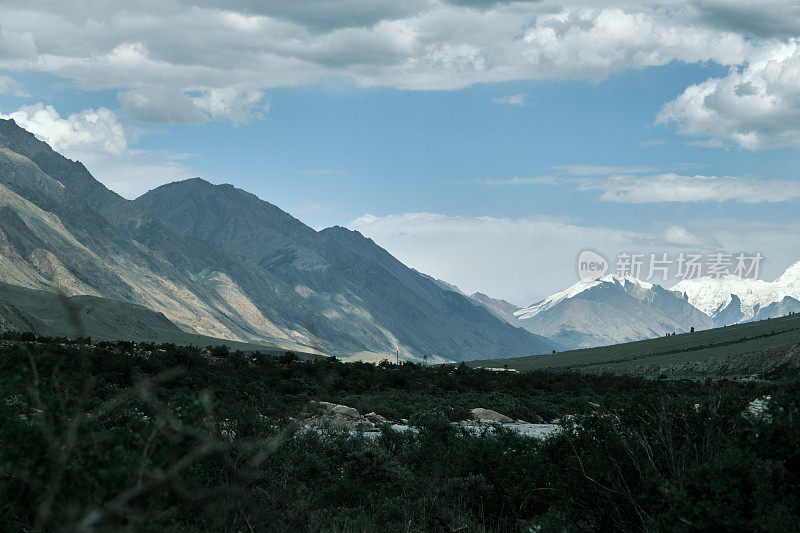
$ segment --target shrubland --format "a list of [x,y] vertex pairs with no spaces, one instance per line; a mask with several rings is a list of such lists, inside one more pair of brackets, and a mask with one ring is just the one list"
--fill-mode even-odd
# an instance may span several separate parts
[[[677,380],[555,372],[505,373],[465,367],[346,363],[333,359],[301,360],[289,353],[280,357],[215,348],[40,338],[13,333],[0,342],[0,522],[5,530],[133,530],[494,531],[592,531],[797,530],[800,511],[800,382],[795,368],[780,368],[758,380]],[[396,420],[408,418],[417,431],[399,432],[386,425],[376,438],[355,433],[305,431],[295,422],[313,410],[314,400],[340,403]],[[508,430],[472,433],[451,422],[465,419],[473,407],[487,407],[521,420],[559,420],[563,431],[545,441],[525,437]],[[748,413],[750,401],[769,396],[765,413]]]

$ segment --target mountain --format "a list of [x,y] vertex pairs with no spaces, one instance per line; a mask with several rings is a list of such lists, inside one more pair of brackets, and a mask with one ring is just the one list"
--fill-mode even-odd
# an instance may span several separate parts
[[228,185],[214,185],[198,179],[164,185],[138,198],[135,203],[173,226],[184,228],[189,235],[213,243],[231,253],[245,257],[288,284],[330,322],[337,337],[353,336],[357,331],[360,339],[369,336],[371,345],[363,349],[385,355],[400,351],[458,360],[474,358],[480,353],[501,354],[510,351],[549,352],[553,345],[547,340],[509,326],[484,309],[473,305],[467,297],[407,267],[369,239],[356,232],[338,226],[316,232],[281,210],[251,194]]
[[[11,121],[0,120],[0,282],[20,287],[129,303],[161,314],[184,333],[348,356],[383,358],[399,352],[406,357],[454,360],[551,352],[553,345],[548,340],[508,325],[462,295],[449,291],[410,269],[361,234],[337,227],[317,232],[275,206],[230,185],[213,185],[198,178],[166,185],[129,202],[95,180],[82,164],[65,158]],[[3,318],[20,325],[25,319],[13,305]]]
[[775,281],[771,282],[755,279],[744,279],[737,276],[728,275],[718,278],[704,277],[681,281],[672,288],[681,294],[693,305],[713,318],[717,325],[725,325],[771,317],[782,316],[800,310],[797,302],[800,298],[800,262],[796,262],[785,270]]
[[479,303],[485,307],[496,316],[517,327],[522,327],[514,313],[520,310],[520,307],[504,300],[493,298],[480,292],[475,292],[469,297],[473,300]]
[[90,296],[68,296],[46,291],[41,291],[0,283],[0,311],[6,323],[2,330],[30,331],[42,336],[62,336],[67,337],[88,336],[106,340],[121,339],[145,341],[198,341],[173,324],[162,314],[137,305]]
[[530,331],[546,336],[554,341],[570,348],[583,348],[628,342],[678,333],[711,328],[714,324],[710,317],[697,309],[677,294],[664,288],[634,279],[611,275],[593,280],[582,281],[531,306],[518,310],[514,314],[521,326]]
[[[0,281],[32,289],[51,290],[58,288],[69,295],[88,295],[141,305],[164,315],[183,330],[207,336],[240,341],[268,341],[270,337],[264,324],[254,324],[240,316],[247,305],[237,301],[238,309],[212,284],[198,279],[112,225],[60,181],[45,173],[28,158],[5,147],[5,135],[0,137]],[[272,336],[292,342],[275,327]]]
[[504,300],[493,298],[485,294],[478,292],[469,295],[463,291],[457,286],[441,279],[436,278],[423,273],[419,273],[424,277],[431,280],[443,289],[457,293],[468,298],[475,304],[484,307],[490,312],[502,320],[517,327],[521,327],[513,313],[521,308]]

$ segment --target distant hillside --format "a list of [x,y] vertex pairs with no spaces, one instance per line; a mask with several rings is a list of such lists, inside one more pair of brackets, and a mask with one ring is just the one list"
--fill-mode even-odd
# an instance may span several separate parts
[[521,308],[505,300],[493,298],[481,292],[476,292],[470,296],[474,301],[478,302],[498,317],[517,327],[523,327],[515,315]]
[[486,361],[470,362],[471,366],[507,366],[522,371],[545,369],[560,369],[587,372],[605,372],[657,376],[663,374],[694,377],[717,376],[749,376],[769,371],[790,359],[800,365],[800,313],[789,316],[690,333],[610,346],[561,352],[547,355]]

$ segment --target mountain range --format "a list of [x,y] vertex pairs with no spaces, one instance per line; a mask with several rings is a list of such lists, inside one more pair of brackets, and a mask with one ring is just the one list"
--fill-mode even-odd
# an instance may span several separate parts
[[528,331],[542,331],[558,342],[571,348],[580,348],[634,341],[679,332],[687,332],[693,329],[707,329],[713,327],[712,319],[672,291],[634,279],[609,275],[595,280],[579,282],[566,290],[515,313],[517,319]]
[[[10,120],[0,120],[0,282],[12,289],[0,291],[1,329],[31,329],[42,334],[63,334],[64,328],[54,328],[57,304],[30,309],[24,305],[31,293],[46,302],[54,293],[70,300],[77,297],[98,313],[114,308],[118,316],[110,322],[91,322],[108,337],[133,338],[186,335],[373,360],[398,355],[406,358],[451,361],[548,353],[561,346],[540,335],[513,326],[467,296],[448,289],[409,268],[362,234],[338,226],[316,231],[275,206],[231,185],[214,185],[198,178],[164,185],[134,200],[125,199],[98,182],[81,163],[64,157]],[[139,332],[134,324],[150,324]]]
[[471,299],[513,325],[544,336],[569,349],[587,348],[633,341],[668,335],[731,325],[744,322],[784,316],[800,311],[800,261],[788,267],[784,273],[773,282],[728,276],[718,278],[704,277],[682,281],[668,289],[632,278],[611,275],[591,280],[581,281],[566,289],[525,308],[478,293],[472,295]]
[[[163,185],[134,200],[125,199],[98,182],[81,163],[64,157],[10,120],[0,120],[0,330],[29,330],[48,335],[77,335],[82,331],[96,337],[214,344],[223,341],[372,360],[400,356],[412,360],[455,361],[541,354],[559,350],[606,345],[781,316],[800,311],[800,262],[791,266],[774,282],[728,277],[685,280],[670,289],[614,275],[578,283],[524,309],[482,293],[466,294],[454,285],[408,268],[370,239],[340,226],[316,231],[274,205],[231,185],[215,185],[198,178]],[[74,307],[83,325],[69,325],[71,314],[63,314]]]
[[727,325],[746,321],[773,318],[800,311],[800,261],[790,266],[773,282],[756,279],[743,279],[729,274],[718,278],[706,277],[681,281],[672,288],[685,297],[693,305],[713,318],[716,325]]

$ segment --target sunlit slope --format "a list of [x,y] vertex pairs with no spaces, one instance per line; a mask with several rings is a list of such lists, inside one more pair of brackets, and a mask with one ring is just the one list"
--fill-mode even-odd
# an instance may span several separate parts
[[[98,340],[121,340],[168,343],[202,346],[215,345],[226,345],[233,349],[250,350],[283,351],[276,343],[243,343],[184,332],[172,323],[162,314],[134,304],[85,295],[69,296],[48,291],[36,290],[0,283],[0,331],[32,332],[40,336],[75,338],[81,336],[88,336]],[[296,345],[289,347],[302,352],[304,347]]]

